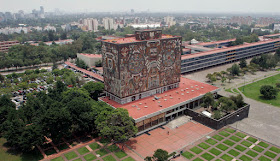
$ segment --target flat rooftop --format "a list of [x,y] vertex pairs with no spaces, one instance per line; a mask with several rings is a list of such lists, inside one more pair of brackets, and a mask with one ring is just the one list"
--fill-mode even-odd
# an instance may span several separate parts
[[100,75],[84,69],[80,68],[69,62],[65,62],[65,64],[83,73],[84,74],[86,74],[102,82],[104,82],[104,80],[103,76]]
[[280,41],[280,38],[276,39],[261,41],[253,43],[251,43],[235,46],[224,48],[216,48],[213,50],[202,52],[192,54],[184,55],[181,57],[182,61],[184,59],[188,59],[201,56],[214,54],[217,53],[229,51],[235,50],[247,47],[251,47],[254,46],[268,43],[273,42]]
[[100,54],[90,54],[82,53],[78,53],[81,55],[85,56],[89,58],[102,58],[102,55]]
[[266,35],[263,36],[265,37],[269,37],[280,36],[280,33],[276,34]]
[[139,119],[146,116],[154,113],[159,112],[172,106],[182,103],[200,96],[205,94],[209,92],[213,92],[218,90],[218,87],[213,86],[208,84],[185,78],[181,76],[181,81],[178,88],[172,89],[160,94],[158,94],[154,95],[160,98],[157,100],[155,100],[154,96],[152,96],[137,100],[123,105],[111,100],[107,97],[105,97],[99,98],[103,101],[115,108],[123,108],[128,110],[130,116],[134,119]]
[[166,35],[162,35],[162,37],[158,39],[142,40],[136,40],[136,37],[131,37],[121,38],[113,39],[103,40],[103,42],[107,42],[117,44],[123,44],[128,43],[139,42],[144,41],[157,40],[169,38],[180,37],[178,36]]
[[195,45],[197,45],[204,46],[218,44],[225,43],[237,40],[235,39],[229,39],[225,40],[216,41],[208,42],[202,42]]

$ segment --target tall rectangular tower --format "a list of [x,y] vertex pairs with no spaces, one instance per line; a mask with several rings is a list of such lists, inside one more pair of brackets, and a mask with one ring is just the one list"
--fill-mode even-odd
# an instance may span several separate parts
[[111,99],[121,104],[123,104],[159,93],[178,87],[180,80],[181,66],[182,38],[179,36],[163,35],[161,30],[144,30],[140,31],[136,31],[134,37],[121,38],[102,41],[102,53],[104,78],[106,95]]

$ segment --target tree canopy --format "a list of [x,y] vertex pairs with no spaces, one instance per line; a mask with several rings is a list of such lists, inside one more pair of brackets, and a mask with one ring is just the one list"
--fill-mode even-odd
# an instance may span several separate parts
[[115,142],[122,142],[126,141],[137,133],[137,129],[134,125],[133,120],[129,115],[127,110],[126,109],[118,108],[118,109],[111,111],[103,111],[98,117],[95,122],[97,126],[98,131],[99,131],[101,136],[105,138],[107,138],[114,141]]
[[278,93],[277,89],[270,85],[263,85],[262,87],[261,85],[260,92],[263,96],[265,99],[272,99],[276,97]]

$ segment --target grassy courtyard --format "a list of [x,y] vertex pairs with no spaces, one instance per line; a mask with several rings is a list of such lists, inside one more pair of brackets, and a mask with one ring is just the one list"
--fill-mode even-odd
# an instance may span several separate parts
[[9,148],[10,147],[6,147],[6,140],[4,138],[0,138],[0,156],[1,156],[0,160],[7,161],[37,161],[41,159],[43,159],[43,157],[37,149],[32,152],[24,154],[18,153],[15,151],[8,150]]
[[[50,161],[67,161],[71,160],[76,161],[80,161],[84,160],[89,161],[115,161],[119,160],[124,161],[135,161],[134,159],[130,157],[116,145],[104,146],[99,145],[97,142],[95,142],[90,144],[89,143],[88,147],[85,146],[75,150],[62,154],[60,156],[53,159]],[[79,153],[82,156],[78,156]],[[63,158],[63,156],[64,154],[64,156],[66,159]],[[92,151],[88,150],[91,149]]]
[[280,148],[265,142],[259,140],[253,136],[249,136],[243,132],[239,132],[231,128],[226,128],[221,131],[216,133],[215,135],[208,139],[200,142],[196,145],[191,147],[186,151],[182,155],[189,160],[195,161],[204,160],[210,161],[211,160],[215,161],[219,160],[230,161],[234,159],[244,161],[260,160],[261,161],[271,160],[280,161]]
[[280,107],[280,94],[278,93],[277,97],[275,99],[267,100],[263,99],[261,96],[260,91],[259,91],[262,85],[271,85],[275,87],[276,82],[277,83],[280,83],[280,74],[277,74],[277,75],[269,77],[259,81],[249,84],[245,86],[244,87],[244,93],[243,90],[243,86],[239,88],[238,88],[245,96],[261,102],[269,104]]

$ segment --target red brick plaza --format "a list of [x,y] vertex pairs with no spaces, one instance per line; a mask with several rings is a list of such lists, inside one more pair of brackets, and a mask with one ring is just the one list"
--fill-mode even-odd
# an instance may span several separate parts
[[139,158],[139,157],[144,158],[147,156],[152,156],[154,152],[158,149],[163,149],[171,153],[175,151],[175,152],[179,152],[185,147],[188,145],[193,143],[199,139],[206,136],[210,133],[214,131],[214,130],[194,121],[191,121],[177,128],[171,129],[167,126],[163,126],[163,128],[160,127],[149,132],[150,135],[146,134],[143,134],[135,138],[132,138],[125,144],[129,147],[125,147],[124,149],[127,154],[133,157],[137,160],[136,157]]

